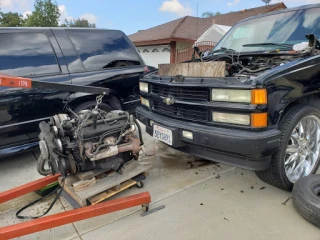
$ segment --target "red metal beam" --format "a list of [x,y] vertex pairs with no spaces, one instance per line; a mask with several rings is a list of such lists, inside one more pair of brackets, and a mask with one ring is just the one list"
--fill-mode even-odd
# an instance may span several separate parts
[[147,192],[138,194],[127,197],[112,200],[102,203],[64,212],[41,218],[22,223],[0,228],[0,240],[15,238],[48,229],[71,223],[82,220],[98,216],[109,213],[128,208],[140,205],[147,204],[151,202],[151,195]]
[[49,184],[56,182],[60,176],[60,174],[57,174],[53,176],[48,176],[32,182],[28,183],[1,193],[0,194],[0,204],[5,202],[23,195],[27,193],[35,191],[42,188],[43,187],[47,186]]

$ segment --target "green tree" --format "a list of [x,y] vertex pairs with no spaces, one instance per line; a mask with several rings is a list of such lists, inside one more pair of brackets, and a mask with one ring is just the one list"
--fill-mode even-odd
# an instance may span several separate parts
[[31,27],[58,27],[59,25],[60,12],[57,3],[56,3],[51,0],[36,0],[34,6],[35,10],[28,17],[26,22],[26,26]]
[[221,12],[217,11],[217,12],[206,11],[208,12],[204,12],[202,15],[202,18],[206,18],[214,16],[221,15]]
[[25,22],[22,15],[18,13],[10,12],[6,13],[0,12],[0,26],[3,27],[20,27],[24,26]]
[[90,22],[86,19],[82,18],[83,19],[78,18],[78,19],[65,20],[65,23],[62,24],[61,27],[78,27],[82,28],[80,27],[87,28],[96,28],[96,26],[93,22],[93,24],[89,23]]

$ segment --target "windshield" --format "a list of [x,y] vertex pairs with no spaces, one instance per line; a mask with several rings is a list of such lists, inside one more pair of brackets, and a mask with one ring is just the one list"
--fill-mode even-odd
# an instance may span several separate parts
[[[213,50],[217,50],[223,48],[232,49],[238,52],[248,52],[263,51],[279,49],[287,49],[289,48],[280,44],[293,44],[292,45],[303,42],[308,42],[305,36],[307,34],[315,34],[319,39],[320,35],[320,8],[313,8],[311,9],[306,9],[277,14],[253,19],[242,22],[233,27],[217,45]],[[280,45],[258,45],[261,43],[275,43]],[[254,46],[242,46],[247,44],[258,44]]]

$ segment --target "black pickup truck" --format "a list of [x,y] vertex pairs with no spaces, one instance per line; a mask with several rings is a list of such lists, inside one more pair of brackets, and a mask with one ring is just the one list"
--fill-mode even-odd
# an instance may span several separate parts
[[225,76],[217,78],[178,76],[160,76],[156,73],[148,73],[140,81],[141,106],[136,111],[139,120],[146,125],[147,132],[155,138],[177,149],[203,158],[253,170],[262,180],[279,188],[289,190],[299,178],[316,172],[319,166],[320,154],[320,57],[319,53],[320,45],[317,39],[320,35],[320,3],[261,15],[244,20],[236,24],[210,52],[196,61],[224,61],[226,65]]
[[[107,87],[111,89],[111,95],[105,98],[100,106],[106,110],[115,109],[122,109],[133,113],[139,102],[139,93],[138,84],[140,76],[148,70],[135,47],[124,33],[117,30],[58,28],[0,28],[0,73],[16,76],[31,78],[38,81],[46,81],[78,85],[89,85],[99,87]],[[38,126],[39,122],[55,114],[62,112],[66,104],[77,111],[95,106],[96,96],[82,93],[72,93],[50,90],[8,88],[0,87],[0,157],[38,147]]]

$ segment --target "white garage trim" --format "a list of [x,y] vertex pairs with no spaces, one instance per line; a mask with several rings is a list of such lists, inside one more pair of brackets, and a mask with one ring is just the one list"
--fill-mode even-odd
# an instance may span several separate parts
[[168,45],[160,45],[156,46],[151,46],[137,47],[138,50],[140,54],[144,60],[146,64],[154,67],[158,68],[158,64],[161,64],[170,63],[170,46]]

